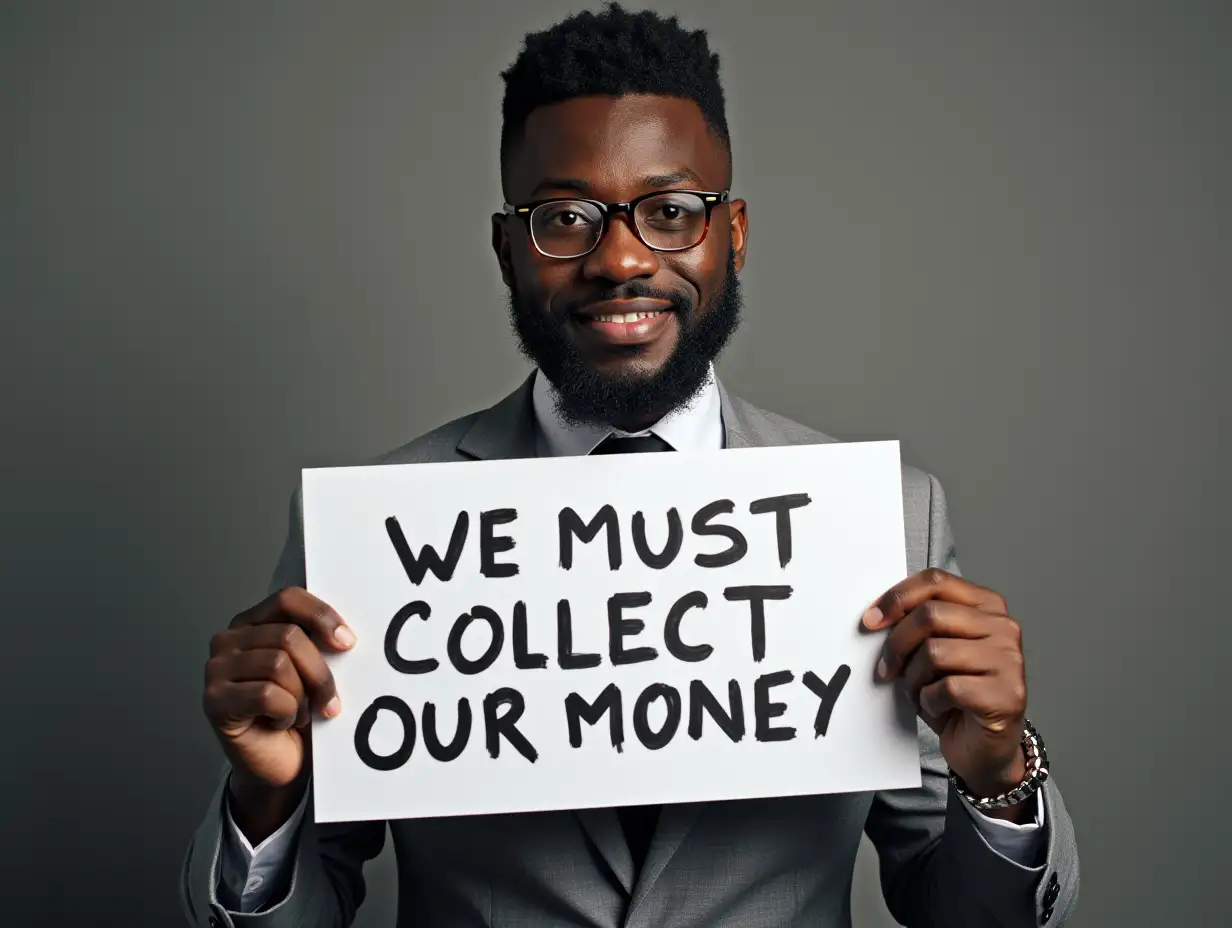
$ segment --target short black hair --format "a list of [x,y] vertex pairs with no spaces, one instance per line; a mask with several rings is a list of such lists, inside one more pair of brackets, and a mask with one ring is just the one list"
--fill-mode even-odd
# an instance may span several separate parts
[[520,138],[530,113],[540,106],[584,96],[603,95],[653,94],[687,99],[697,103],[710,129],[730,151],[724,96],[719,77],[719,56],[710,50],[705,30],[685,31],[674,16],[665,18],[652,11],[630,12],[612,1],[600,13],[580,12],[543,31],[528,34],[516,61],[501,75],[505,83],[500,153],[502,169],[511,146]]

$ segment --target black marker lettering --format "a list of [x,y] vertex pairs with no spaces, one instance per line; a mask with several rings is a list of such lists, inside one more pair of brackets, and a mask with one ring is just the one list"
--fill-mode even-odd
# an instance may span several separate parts
[[632,534],[635,550],[643,563],[653,569],[662,569],[670,565],[681,550],[683,539],[682,523],[677,509],[673,507],[667,511],[668,537],[661,552],[657,553],[651,551],[646,536],[646,527],[644,514],[639,510],[632,518]]
[[802,681],[820,700],[819,706],[815,720],[815,738],[826,735],[833,710],[839,696],[851,674],[851,668],[844,663],[836,670],[828,684],[824,682],[811,671],[805,672],[802,677]]
[[431,545],[425,543],[418,558],[412,552],[396,517],[388,517],[385,522],[387,533],[407,576],[413,584],[419,585],[429,569],[442,582],[450,580],[458,563],[468,532],[469,518],[468,513],[464,511],[458,514],[446,554],[443,561]]
[[601,655],[594,653],[573,653],[571,608],[568,599],[563,599],[558,602],[557,611],[557,625],[558,665],[564,670],[593,668],[598,666],[601,662]]
[[480,512],[480,571],[483,576],[491,578],[504,578],[516,575],[519,571],[518,565],[513,563],[496,563],[495,554],[511,550],[515,547],[516,541],[509,535],[495,535],[493,530],[495,526],[510,523],[517,519],[517,510],[510,508]]
[[620,691],[615,683],[610,683],[592,703],[587,703],[578,693],[570,693],[565,700],[565,706],[570,745],[574,748],[580,747],[582,743],[581,721],[593,726],[597,725],[605,712],[610,712],[609,725],[612,746],[619,752],[623,751],[623,730],[622,699]]
[[704,506],[694,515],[691,525],[693,533],[700,536],[720,535],[727,538],[732,543],[727,550],[714,554],[698,553],[694,559],[697,566],[713,568],[728,566],[737,562],[747,553],[748,547],[747,541],[742,533],[733,527],[721,524],[711,525],[709,521],[719,514],[730,514],[735,510],[732,500],[720,499]]
[[[486,747],[491,757],[495,759],[499,757],[501,736],[505,737],[510,743],[524,758],[533,763],[537,760],[538,754],[532,745],[516,727],[516,723],[525,711],[525,700],[521,693],[509,687],[503,687],[489,694],[484,700],[484,709],[486,736]],[[506,706],[510,708],[502,715],[498,715],[498,710]]]
[[730,712],[724,710],[716,698],[701,680],[692,680],[690,686],[690,716],[688,726],[689,737],[698,741],[702,734],[703,708],[707,712],[723,732],[734,742],[742,741],[745,731],[745,724],[742,703],[742,695],[737,681],[733,679],[728,682],[728,692]]
[[457,758],[467,745],[472,725],[472,715],[469,702],[466,698],[459,698],[458,703],[458,721],[453,739],[446,746],[441,743],[438,736],[436,717],[436,706],[430,702],[425,703],[422,715],[424,743],[431,757],[438,761],[447,762]]
[[606,528],[606,538],[609,568],[614,571],[620,567],[622,563],[618,517],[613,506],[609,504],[600,508],[591,522],[585,524],[572,508],[566,507],[558,515],[560,567],[567,570],[573,567],[573,540],[575,536],[584,543],[588,543],[594,539],[601,528]]
[[[354,735],[354,745],[358,757],[369,768],[380,771],[391,771],[403,766],[412,755],[416,739],[416,725],[414,716],[409,706],[402,700],[394,696],[386,695],[376,698],[363,712],[358,719]],[[370,735],[381,710],[391,711],[400,718],[403,731],[402,744],[390,755],[378,755],[371,748]]]
[[750,605],[752,651],[754,663],[764,659],[766,646],[765,611],[764,604],[766,600],[787,600],[792,594],[792,586],[751,585],[728,587],[724,592],[725,598],[730,601],[747,601]]
[[669,611],[665,624],[664,636],[667,649],[677,659],[688,662],[697,662],[706,659],[714,651],[710,644],[688,645],[680,639],[680,626],[685,613],[692,608],[704,609],[708,602],[706,595],[698,590],[685,594],[676,601]]
[[657,650],[649,645],[625,650],[623,638],[639,634],[645,627],[645,623],[640,619],[623,617],[623,609],[647,606],[651,601],[651,594],[647,592],[626,592],[613,594],[608,601],[609,649],[610,659],[613,666],[618,666],[651,660],[658,656]]
[[422,601],[413,601],[400,609],[391,620],[386,633],[384,644],[385,656],[387,661],[394,670],[408,674],[426,673],[436,669],[440,665],[436,658],[412,660],[402,658],[397,649],[400,634],[407,621],[413,616],[417,616],[426,621],[430,616],[431,610],[429,605]]
[[760,742],[771,742],[795,739],[796,731],[794,727],[770,727],[770,721],[782,715],[786,708],[785,704],[771,701],[769,692],[772,687],[790,683],[793,679],[792,671],[785,670],[762,675],[755,682],[754,706],[755,722],[755,739]]
[[[658,750],[668,744],[678,728],[681,717],[681,698],[679,692],[672,686],[661,683],[654,683],[649,686],[639,695],[634,708],[633,718],[634,730],[640,742],[649,750]],[[650,704],[657,698],[663,698],[666,708],[666,716],[658,732],[653,732],[649,726],[648,712]]]
[[513,607],[513,627],[512,636],[515,667],[519,669],[541,669],[546,668],[548,659],[545,654],[529,652],[528,645],[527,610],[524,602],[518,600]]
[[812,502],[807,493],[796,493],[756,500],[750,503],[749,512],[755,515],[773,511],[776,515],[776,533],[780,566],[785,567],[792,556],[791,510],[803,507]]
[[[462,614],[455,622],[449,634],[447,645],[447,653],[452,664],[460,673],[468,675],[477,674],[487,669],[495,662],[503,646],[504,636],[504,629],[500,618],[495,611],[485,606],[478,605],[473,607],[469,613]],[[462,653],[461,646],[463,635],[472,622],[478,620],[486,621],[491,630],[491,640],[487,649],[477,660],[471,661]]]

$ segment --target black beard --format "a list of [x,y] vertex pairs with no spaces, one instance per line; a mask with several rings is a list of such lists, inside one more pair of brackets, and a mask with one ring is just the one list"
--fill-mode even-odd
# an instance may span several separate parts
[[586,361],[566,334],[572,307],[545,314],[511,288],[509,306],[511,324],[517,336],[521,352],[540,369],[557,390],[557,410],[566,422],[617,425],[655,420],[694,399],[705,385],[710,366],[736,332],[741,319],[742,296],[733,253],[729,253],[724,285],[710,300],[705,312],[700,312],[685,292],[661,292],[638,280],[590,298],[586,302],[618,298],[647,297],[671,300],[679,328],[678,343],[660,370],[647,377],[613,377],[597,372]]

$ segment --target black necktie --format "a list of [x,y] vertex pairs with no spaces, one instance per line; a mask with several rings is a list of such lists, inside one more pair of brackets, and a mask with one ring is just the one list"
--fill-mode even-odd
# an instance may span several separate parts
[[636,453],[670,451],[674,450],[666,441],[654,434],[631,437],[622,437],[613,434],[604,439],[591,453],[597,455],[603,454]]
[[[640,871],[643,864],[656,827],[660,811],[660,806],[635,806],[618,808],[617,813],[634,863],[635,871]],[[610,435],[593,450],[592,454],[638,453],[671,451],[675,450],[666,442],[654,434],[645,436],[625,437]]]

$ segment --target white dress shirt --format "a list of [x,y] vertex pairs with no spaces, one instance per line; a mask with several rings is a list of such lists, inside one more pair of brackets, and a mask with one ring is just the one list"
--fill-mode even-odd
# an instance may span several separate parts
[[[712,368],[703,390],[690,404],[676,409],[645,431],[630,434],[604,425],[566,423],[557,412],[554,388],[542,374],[536,374],[532,389],[533,409],[537,425],[536,452],[542,457],[590,454],[601,441],[613,434],[623,437],[654,434],[678,451],[716,451],[724,448],[725,438],[719,391]],[[305,810],[306,798],[285,824],[254,849],[230,817],[228,795],[220,874],[220,888],[227,898],[219,899],[225,907],[241,913],[254,913],[283,896],[289,880],[287,866]],[[1044,804],[1036,799],[1034,822],[1019,824],[986,816],[965,802],[961,803],[993,851],[1022,866],[1033,867],[1044,838]]]

